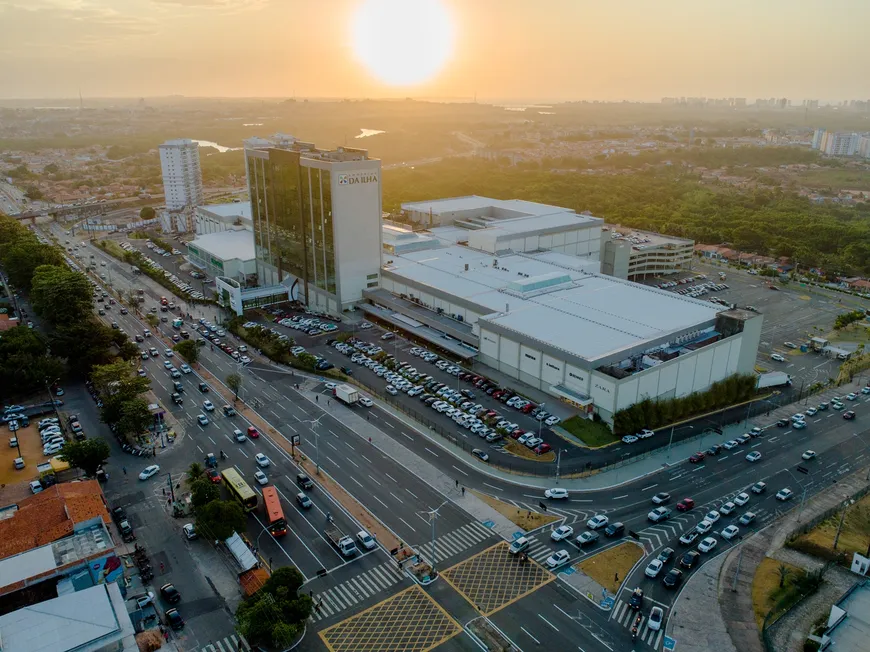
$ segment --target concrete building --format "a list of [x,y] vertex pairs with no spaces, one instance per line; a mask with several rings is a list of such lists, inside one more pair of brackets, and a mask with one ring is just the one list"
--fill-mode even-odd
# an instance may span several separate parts
[[615,277],[636,281],[673,274],[678,272],[691,270],[693,261],[694,241],[649,232],[631,231],[609,226],[602,229],[601,272]]
[[261,287],[283,286],[293,299],[299,300],[314,308],[338,315],[361,300],[363,290],[378,287],[381,249],[381,161],[370,158],[365,150],[341,147],[334,150],[322,150],[309,143],[295,141],[287,148],[246,148],[245,153],[247,163],[257,272]]
[[365,291],[370,304],[361,307],[375,317],[409,330],[423,325],[436,335],[422,337],[443,348],[444,336],[476,353],[478,362],[599,416],[610,423],[615,412],[646,398],[661,399],[689,395],[735,373],[753,373],[761,331],[762,316],[741,310],[725,310],[710,303],[599,274],[597,262],[550,251],[500,254],[449,244],[441,247],[385,256],[380,289]]
[[241,229],[231,230],[203,235],[188,243],[188,260],[195,266],[206,271],[211,276],[221,276],[234,279],[242,285],[256,285],[257,271],[253,234],[250,230]]
[[853,156],[857,153],[859,145],[860,137],[857,133],[851,132],[837,132],[823,131],[820,135],[817,129],[814,133],[813,144],[818,143],[818,149],[822,152],[830,156]]
[[250,202],[230,202],[232,203],[213,204],[196,207],[195,212],[196,234],[202,235],[230,230],[243,229],[252,231],[251,206]]
[[159,146],[159,152],[161,163],[166,211],[169,215],[164,218],[164,229],[176,231],[194,231],[193,212],[195,207],[203,203],[203,193],[198,144],[190,139],[175,139],[166,142]]
[[520,200],[501,200],[473,195],[469,196],[402,204],[402,213],[408,221],[431,228],[451,226],[458,230],[458,241],[467,243],[470,247],[493,253],[505,251],[524,252],[539,250],[549,250],[589,259],[598,259],[600,250],[600,231],[603,219],[577,213],[571,209]]
[[189,139],[175,139],[166,142],[159,146],[166,207],[170,210],[178,210],[188,207],[194,207],[203,203],[202,183],[198,144]]

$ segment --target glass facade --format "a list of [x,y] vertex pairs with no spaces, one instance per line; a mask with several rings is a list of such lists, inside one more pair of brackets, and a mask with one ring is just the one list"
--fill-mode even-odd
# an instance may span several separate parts
[[289,275],[301,279],[305,295],[310,301],[309,286],[313,286],[332,295],[336,294],[335,256],[330,177],[330,171],[302,165],[300,152],[274,149],[247,152],[256,261],[260,282],[265,285],[281,283]]

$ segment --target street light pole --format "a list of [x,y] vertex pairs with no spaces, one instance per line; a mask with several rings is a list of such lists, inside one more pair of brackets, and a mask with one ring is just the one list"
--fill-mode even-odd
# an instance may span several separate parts
[[[538,437],[540,440],[541,436],[543,423],[543,419],[539,419],[539,426]],[[539,403],[539,408],[543,409],[545,405],[544,403]],[[537,414],[536,417],[537,419]]]
[[440,505],[431,511],[423,512],[429,516],[431,527],[431,542],[432,552],[431,567],[433,577],[436,573],[436,541],[435,532],[436,530],[435,525],[437,518],[439,515],[439,510],[450,501],[445,501]]
[[837,548],[839,539],[845,516],[848,507],[851,503],[847,500],[844,504],[840,519],[838,525],[837,531],[834,540],[833,545],[833,549],[836,550]]
[[557,454],[557,460],[556,475],[557,481],[560,476],[560,469],[561,455],[563,451],[564,450],[560,448]]
[[315,436],[315,458],[316,472],[319,476],[320,471],[319,460],[319,435],[317,430],[320,420],[328,413],[324,412],[321,416],[314,420],[309,420],[302,422],[311,424],[311,429]]

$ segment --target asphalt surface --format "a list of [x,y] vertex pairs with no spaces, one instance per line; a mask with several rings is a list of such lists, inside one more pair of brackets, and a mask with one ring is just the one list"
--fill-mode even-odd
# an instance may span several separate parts
[[[786,509],[799,509],[803,497],[831,487],[838,478],[870,462],[870,436],[867,431],[868,396],[847,405],[859,415],[855,421],[845,421],[833,409],[809,419],[806,430],[773,427],[775,420],[794,413],[797,407],[771,405],[771,412],[745,425],[765,427],[765,436],[697,464],[680,463],[640,480],[609,489],[571,495],[567,501],[547,501],[549,510],[563,519],[531,536],[536,540],[534,559],[541,560],[552,550],[564,548],[571,553],[572,562],[616,543],[609,541],[579,550],[571,543],[550,544],[548,530],[563,523],[581,533],[589,516],[601,512],[636,534],[650,556],[669,545],[679,553],[696,546],[703,536],[688,548],[676,542],[680,535],[700,522],[701,516],[762,479],[769,486],[763,495],[750,494],[750,504],[719,520],[708,535],[719,539],[715,551],[702,556],[702,561],[733,546],[716,534],[749,509],[758,515],[750,527],[740,527],[742,535],[768,524]],[[254,364],[245,371],[245,399],[261,401],[260,414],[284,435],[301,434],[305,451],[404,540],[415,545],[425,540],[425,528],[418,512],[442,503],[445,498],[384,453],[364,448],[364,440],[293,388],[294,378],[285,370]],[[265,451],[272,461],[268,474],[284,495],[284,508],[293,533],[281,541],[259,538],[260,552],[277,564],[294,563],[310,578],[322,567],[329,571],[326,579],[314,579],[311,585],[315,593],[340,588],[389,561],[382,550],[345,563],[322,538],[325,511],[330,510],[341,528],[352,534],[356,527],[348,515],[314,490],[315,508],[305,514],[294,508],[294,465],[264,438],[239,445],[228,439],[233,421],[220,417],[203,429],[193,423],[202,398],[190,377],[185,377],[187,399],[177,414],[187,433],[169,466],[183,470],[190,462],[222,446],[235,466],[250,479],[254,470],[253,451]],[[630,618],[625,618],[627,595],[623,590],[609,614],[574,596],[558,580],[497,612],[491,619],[515,642],[530,649],[535,644],[562,647],[566,641],[583,641],[581,649],[617,649],[630,639]],[[449,477],[461,478],[462,484],[531,510],[544,501],[543,492],[479,473],[474,465],[453,456],[377,403],[369,412],[370,421],[390,437],[413,450]],[[645,592],[644,616],[656,600],[668,615],[678,591],[666,591],[660,580],[643,577],[646,559],[624,585],[628,590],[640,586]],[[683,497],[693,497],[696,507],[659,525],[648,522],[652,494],[662,491],[671,493],[670,507]],[[317,623],[316,630],[358,611],[408,584],[398,583],[383,592],[361,599]],[[204,349],[201,363],[221,379],[237,367],[225,354]],[[168,406],[168,373],[155,360],[147,363],[157,394]],[[474,520],[449,502],[443,531],[460,529]],[[448,564],[455,563],[498,540],[494,537],[464,548]],[[785,504],[774,499],[775,492],[788,485],[796,496]],[[252,517],[247,535],[258,539],[264,528]],[[710,434],[698,445],[705,448],[730,436]],[[817,459],[804,463],[799,454],[812,447]],[[130,334],[138,327],[130,317],[121,326]],[[744,458],[750,450],[763,454],[754,464]],[[127,278],[116,270],[115,277],[142,285],[142,278]],[[456,638],[438,649],[460,649]],[[400,356],[407,343],[395,344]],[[797,472],[798,465],[809,469],[807,475]],[[333,363],[344,358],[333,351]],[[319,420],[315,435],[310,421]],[[658,648],[657,637],[647,637]],[[156,299],[153,289],[148,288],[149,297]]]

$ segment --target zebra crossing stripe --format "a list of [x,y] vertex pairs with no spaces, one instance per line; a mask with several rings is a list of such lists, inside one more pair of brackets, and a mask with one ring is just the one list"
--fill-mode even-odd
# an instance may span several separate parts
[[216,641],[215,643],[216,647],[219,652],[224,652],[224,649],[221,643],[221,641]]

